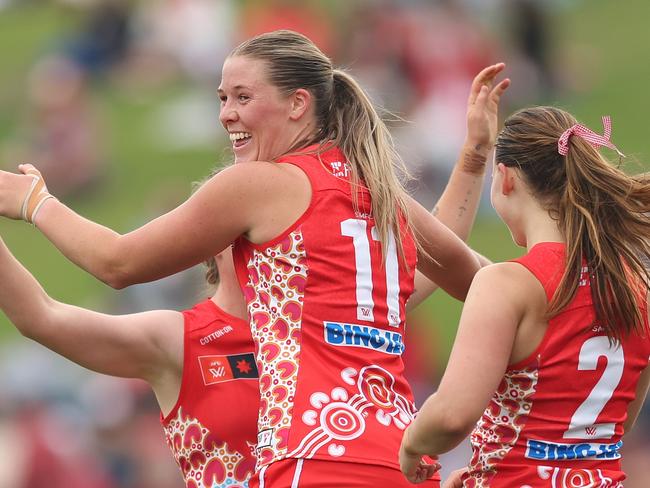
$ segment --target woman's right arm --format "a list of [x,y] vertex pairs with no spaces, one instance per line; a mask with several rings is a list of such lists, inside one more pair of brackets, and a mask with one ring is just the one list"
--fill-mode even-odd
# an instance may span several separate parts
[[162,310],[130,315],[116,316],[99,313],[62,303],[52,299],[29,272],[11,253],[2,240],[0,239],[0,296],[0,307],[21,334],[38,342],[55,352],[88,369],[105,374],[123,377],[142,378],[153,384],[176,376],[179,383],[183,354],[183,315],[178,312]]
[[[478,209],[486,170],[497,134],[498,120],[498,108],[502,95],[511,83],[507,78],[496,84],[495,77],[506,67],[502,62],[485,68],[474,78],[470,90],[467,107],[467,133],[465,142],[443,193],[431,213],[463,240],[466,241],[473,226]],[[415,289],[407,304],[409,310],[414,308],[438,288],[438,284],[429,280],[421,273],[417,272],[415,278]],[[491,264],[490,260],[476,253],[483,266]]]
[[[219,253],[239,236],[250,231],[268,228],[278,221],[278,217],[297,208],[296,202],[285,196],[297,193],[296,176],[280,166],[269,163],[242,163],[225,169],[213,177],[179,207],[133,231],[123,235],[82,217],[55,199],[46,200],[36,216],[36,226],[68,259],[114,288],[122,288],[131,284],[155,280],[175,273],[199,263]],[[0,171],[0,214],[12,218],[21,218],[20,208],[34,177]]]

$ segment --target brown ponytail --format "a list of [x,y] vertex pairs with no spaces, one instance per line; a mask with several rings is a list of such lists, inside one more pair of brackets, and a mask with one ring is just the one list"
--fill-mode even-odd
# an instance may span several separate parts
[[536,107],[518,111],[507,119],[496,143],[496,162],[518,168],[536,197],[556,220],[566,242],[566,269],[559,286],[549,306],[548,314],[552,316],[562,311],[574,298],[581,278],[583,263],[588,270],[597,324],[602,327],[612,341],[619,341],[633,331],[641,333],[647,330],[646,319],[639,308],[640,300],[645,300],[648,289],[649,275],[646,263],[650,261],[650,178],[646,175],[630,176],[608,163],[597,149],[580,137],[574,135],[570,140],[567,156],[558,154],[558,140],[565,130],[577,123],[574,117],[562,110],[551,107]]
[[[403,256],[400,222],[400,214],[407,218],[407,210],[404,191],[395,171],[406,173],[406,169],[394,149],[393,141],[387,128],[363,90],[351,76],[340,70],[333,69],[331,61],[305,36],[292,31],[280,30],[261,35],[244,42],[233,51],[230,56],[249,56],[266,62],[269,81],[284,93],[289,94],[300,88],[309,90],[315,102],[315,112],[318,128],[310,139],[300,142],[289,151],[295,152],[314,144],[319,144],[321,150],[332,145],[339,146],[351,165],[353,187],[362,184],[368,188],[371,196],[372,211],[379,236],[385,253],[390,232],[394,235],[399,254]],[[358,204],[355,198],[354,205]]]

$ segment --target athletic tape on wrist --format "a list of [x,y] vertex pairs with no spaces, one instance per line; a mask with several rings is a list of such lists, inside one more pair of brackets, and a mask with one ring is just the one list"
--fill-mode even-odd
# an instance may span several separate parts
[[27,222],[33,224],[36,215],[41,208],[44,202],[51,198],[56,198],[50,194],[40,173],[36,170],[28,170],[25,174],[32,176],[33,180],[21,207],[21,218]]

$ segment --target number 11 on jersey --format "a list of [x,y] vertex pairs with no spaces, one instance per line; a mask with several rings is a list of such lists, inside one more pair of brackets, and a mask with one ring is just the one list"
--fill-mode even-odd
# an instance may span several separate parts
[[[347,219],[341,223],[341,232],[343,236],[352,238],[354,250],[356,273],[356,285],[357,319],[362,321],[375,322],[374,309],[371,253],[366,221],[362,219]],[[389,231],[388,245],[386,251],[385,273],[386,283],[386,303],[388,308],[387,319],[389,325],[396,327],[400,325],[400,315],[399,296],[400,292],[399,281],[399,267],[395,239],[393,233]],[[369,230],[373,240],[379,241],[377,230],[374,226]]]

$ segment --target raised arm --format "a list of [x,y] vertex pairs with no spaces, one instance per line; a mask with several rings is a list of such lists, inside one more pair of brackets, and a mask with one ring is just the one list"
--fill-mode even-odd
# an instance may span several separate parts
[[154,386],[162,407],[175,401],[180,385],[183,356],[183,318],[181,313],[172,311],[155,311],[137,314],[118,316],[103,314],[59,302],[49,297],[37,281],[14,257],[1,239],[0,240],[0,300],[0,308],[23,335],[80,365],[96,372],[117,376],[144,379]]
[[472,280],[477,271],[481,268],[481,262],[474,252],[455,234],[413,199],[407,199],[412,227],[420,245],[417,269],[430,280],[436,283],[454,298],[464,301]]
[[[501,97],[510,84],[510,79],[505,79],[495,84],[495,77],[505,69],[505,64],[500,63],[484,68],[473,80],[468,98],[467,117],[467,135],[459,157],[453,169],[444,191],[431,213],[465,242],[468,238],[476,216],[480,202],[487,164],[491,156],[497,132],[498,120],[498,107]],[[422,273],[418,272],[415,278],[415,290],[408,302],[408,308],[413,309],[437,289],[438,285],[425,277]],[[490,264],[490,260],[476,253],[482,265]]]
[[[151,281],[175,273],[199,263],[221,251],[241,234],[248,234],[252,239],[251,230],[272,235],[274,224],[278,226],[279,215],[297,216],[301,206],[289,197],[297,192],[296,187],[304,189],[295,183],[297,175],[281,165],[266,163],[242,163],[223,170],[211,179],[179,207],[133,231],[123,235],[82,217],[55,199],[45,201],[36,216],[35,225],[70,260],[112,287],[119,288],[135,283]],[[33,180],[32,176],[0,172],[0,214],[13,218],[21,218],[20,209]],[[30,165],[23,165],[21,171],[34,170]],[[307,195],[304,206],[309,203]]]

